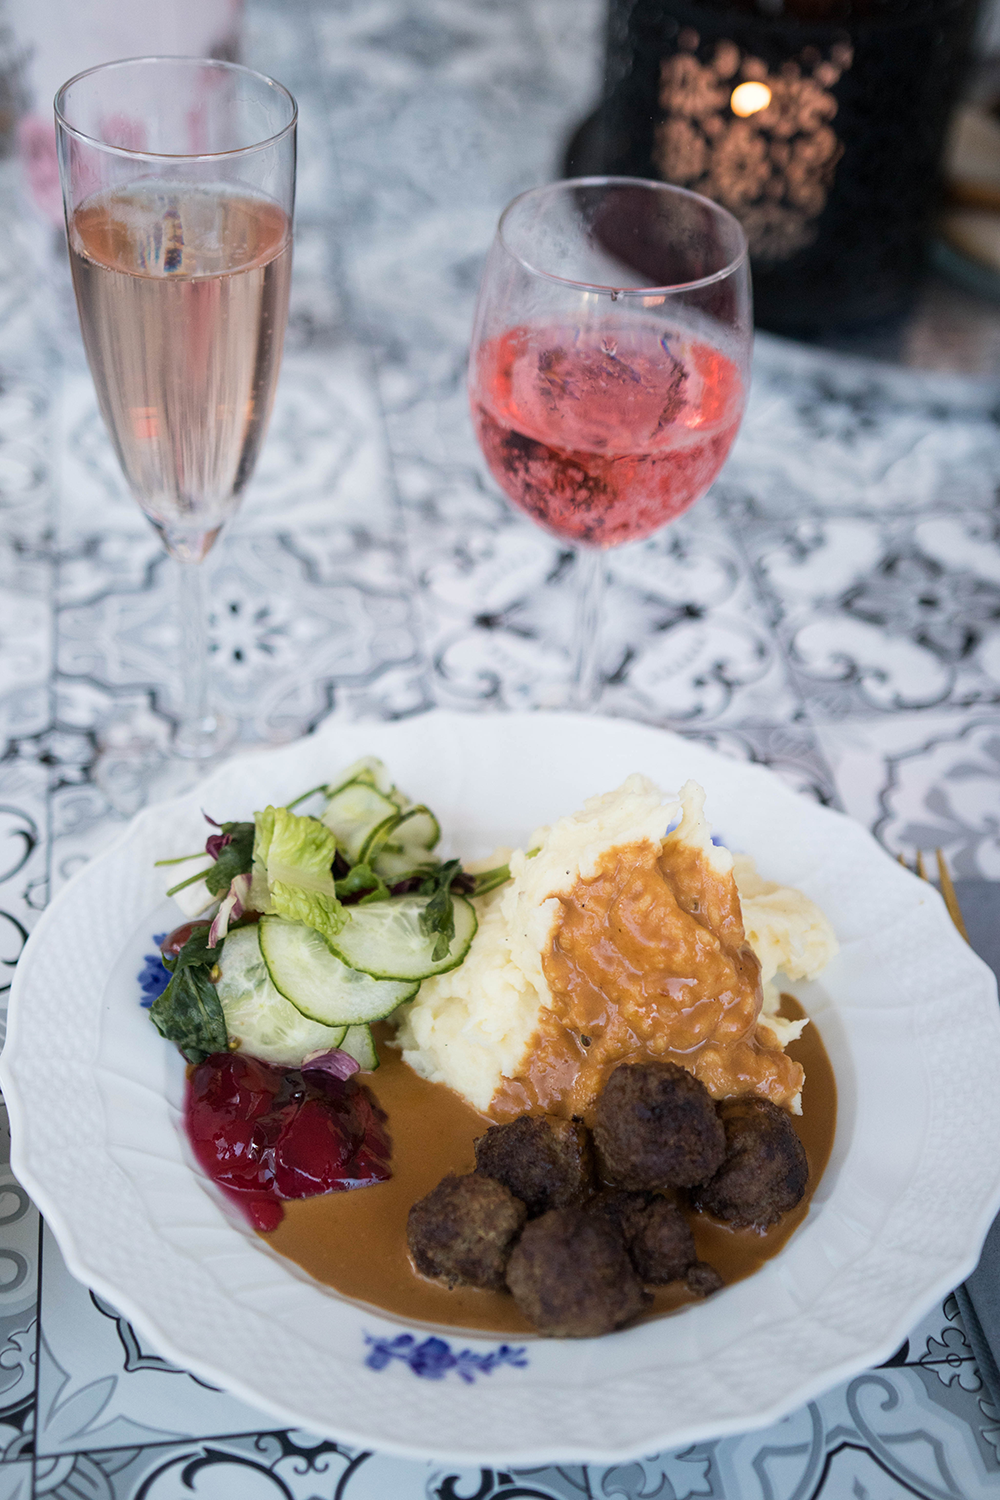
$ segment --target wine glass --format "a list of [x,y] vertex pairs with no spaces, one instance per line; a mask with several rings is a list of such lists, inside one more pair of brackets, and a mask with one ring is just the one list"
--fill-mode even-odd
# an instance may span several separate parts
[[177,754],[198,759],[214,754],[226,743],[229,728],[210,706],[201,562],[239,503],[264,438],[278,374],[288,310],[295,172],[296,103],[281,85],[250,69],[217,60],[155,56],[112,62],[76,75],[59,90],[55,101],[58,147],[72,273],[83,337],[102,415],[132,493],[179,567],[183,701],[172,739]]
[[661,182],[619,177],[593,177],[554,183],[517,196],[502,214],[482,279],[472,340],[469,386],[474,427],[488,466],[508,497],[543,528],[574,546],[577,589],[573,694],[577,707],[591,707],[599,696],[599,631],[607,549],[648,536],[689,508],[716,478],[739,428],[748,390],[752,321],[747,245],[741,226],[726,210],[697,194]]

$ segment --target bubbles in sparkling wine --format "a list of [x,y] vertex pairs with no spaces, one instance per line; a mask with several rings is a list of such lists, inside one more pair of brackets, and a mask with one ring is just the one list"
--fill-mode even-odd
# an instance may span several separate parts
[[640,321],[623,330],[517,327],[479,349],[473,384],[473,413],[480,442],[492,472],[513,501],[556,535],[591,545],[611,546],[650,534],[692,504],[709,486],[724,461],[739,425],[745,393],[736,367],[720,350],[682,331]]
[[201,557],[237,505],[264,436],[280,362],[291,269],[290,224],[278,204],[220,186],[194,187],[186,183],[141,182],[91,197],[76,210],[70,226],[71,260],[84,339],[103,415],[130,488],[172,553],[189,559]]

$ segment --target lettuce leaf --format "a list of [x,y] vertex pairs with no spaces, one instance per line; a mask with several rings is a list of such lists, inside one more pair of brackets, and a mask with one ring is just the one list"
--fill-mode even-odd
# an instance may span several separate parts
[[250,903],[257,910],[282,916],[314,928],[328,943],[336,936],[347,919],[336,896],[332,867],[337,847],[334,834],[316,819],[295,814],[285,807],[269,806],[255,815],[256,831],[253,854],[253,880]]

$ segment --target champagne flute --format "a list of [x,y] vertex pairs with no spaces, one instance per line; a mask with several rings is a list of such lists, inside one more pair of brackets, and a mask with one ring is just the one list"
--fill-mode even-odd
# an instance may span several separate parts
[[210,705],[201,562],[238,506],[264,438],[279,370],[289,298],[297,107],[283,86],[249,69],[221,61],[172,57],[115,61],[79,74],[59,89],[55,103],[59,158],[74,286],[84,342],[100,408],[130,490],[177,564],[182,635],[182,705],[172,733],[174,750],[184,757],[206,758],[225,746],[229,728]]
[[736,218],[707,198],[661,182],[618,177],[596,177],[558,182],[515,197],[501,217],[480,287],[470,358],[469,389],[475,431],[490,470],[509,498],[547,531],[574,546],[576,586],[574,704],[592,708],[600,692],[599,631],[607,549],[649,536],[700,499],[720,471],[740,425],[748,388],[752,333],[751,297],[746,238]]

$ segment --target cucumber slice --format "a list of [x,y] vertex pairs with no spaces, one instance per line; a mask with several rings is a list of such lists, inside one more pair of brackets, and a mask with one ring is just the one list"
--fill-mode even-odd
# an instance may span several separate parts
[[365,756],[354,762],[327,785],[327,794],[330,798],[352,782],[362,782],[373,787],[386,796],[393,796],[395,789],[384,764],[379,758],[372,756]]
[[346,1035],[346,1025],[331,1027],[307,1018],[275,989],[260,950],[258,927],[251,925],[229,932],[223,947],[217,990],[230,1038],[239,1042],[241,1049],[262,1060],[284,1066],[296,1067],[307,1055],[340,1046]]
[[370,1072],[378,1068],[379,1060],[371,1030],[368,1025],[357,1025],[348,1028],[346,1035],[340,1045],[340,1049],[355,1058],[362,1070]]
[[357,863],[363,846],[371,833],[385,823],[394,822],[399,818],[399,810],[391,799],[367,783],[356,780],[338,790],[330,800],[321,816],[321,820],[333,833],[352,864]]
[[398,810],[393,818],[388,817],[369,832],[359,853],[358,863],[370,863],[387,845],[396,848],[392,835],[404,816]]
[[384,851],[372,859],[372,867],[388,885],[393,886],[408,879],[432,873],[440,863],[436,856],[424,852],[422,857],[415,857],[412,852],[397,853],[392,851]]
[[456,968],[464,959],[477,929],[475,910],[464,897],[453,895],[455,935],[447,954],[436,962],[431,958],[436,939],[425,935],[420,926],[420,917],[431,898],[417,895],[403,895],[365,905],[348,907],[348,920],[331,945],[335,953],[347,964],[376,978],[417,981]]
[[416,986],[411,982],[383,982],[348,966],[332,954],[323,938],[313,928],[275,916],[266,916],[259,923],[261,952],[273,985],[302,1015],[331,1027],[356,1025],[383,1018],[415,993]]
[[370,835],[365,848],[365,857],[383,878],[395,883],[437,863],[437,858],[430,853],[439,842],[441,831],[437,820],[426,806],[418,805],[407,810],[395,823],[385,830],[376,830]]
[[393,832],[392,843],[399,843],[403,848],[428,851],[435,848],[441,837],[440,825],[431,810],[423,805],[418,805],[407,810]]

